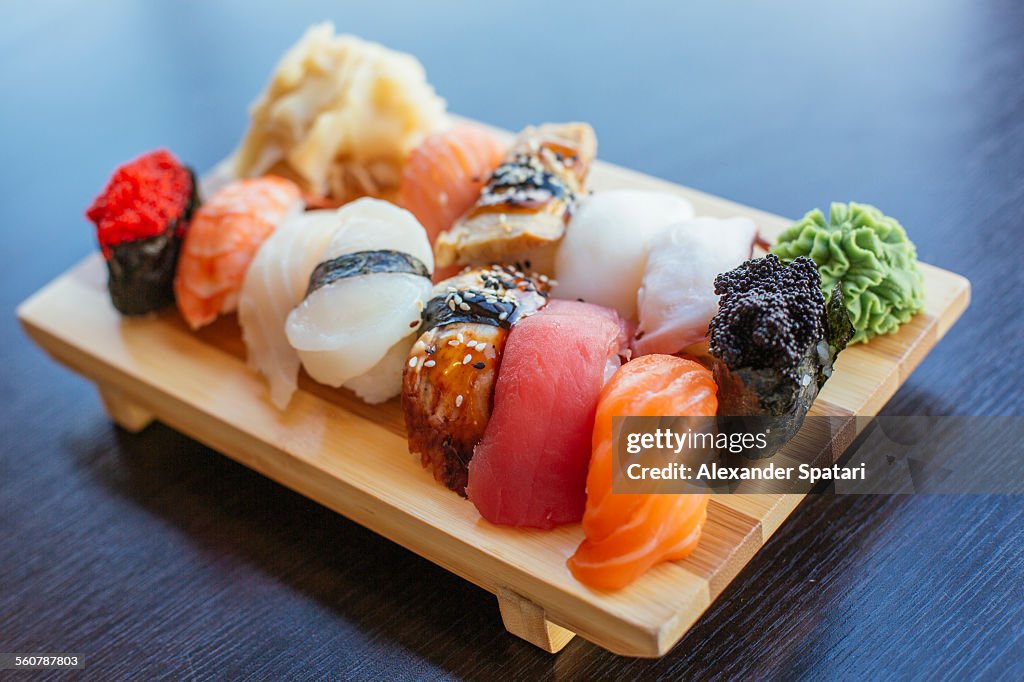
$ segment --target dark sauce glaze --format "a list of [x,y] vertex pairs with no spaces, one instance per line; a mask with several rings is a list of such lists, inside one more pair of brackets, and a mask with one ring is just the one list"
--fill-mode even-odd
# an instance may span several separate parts
[[494,172],[482,192],[477,204],[477,209],[487,209],[495,206],[532,209],[542,206],[553,200],[572,201],[573,193],[558,176],[545,167],[536,156],[520,152],[500,165]]
[[488,269],[467,272],[448,281],[452,283],[446,292],[434,296],[423,309],[421,333],[443,326],[455,323],[476,323],[509,329],[517,320],[538,310],[549,293],[546,282],[536,282],[530,277],[525,275],[518,266],[495,266]]
[[526,213],[538,211],[557,201],[565,207],[565,220],[569,218],[577,199],[575,190],[566,183],[565,175],[585,173],[580,158],[572,148],[552,142],[541,142],[534,151],[516,153],[500,165],[493,173],[481,193],[480,198],[468,217],[497,212],[510,213]]

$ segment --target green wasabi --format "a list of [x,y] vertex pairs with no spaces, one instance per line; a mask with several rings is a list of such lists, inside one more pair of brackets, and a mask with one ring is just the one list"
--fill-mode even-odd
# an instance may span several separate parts
[[864,342],[874,336],[892,333],[924,307],[924,280],[918,268],[916,248],[898,221],[885,215],[873,206],[851,202],[831,204],[828,221],[820,210],[814,209],[781,234],[771,251],[785,261],[791,261],[800,256],[810,257],[818,267],[821,278],[821,286],[827,297],[836,283],[842,283],[847,308],[856,331],[850,342]]

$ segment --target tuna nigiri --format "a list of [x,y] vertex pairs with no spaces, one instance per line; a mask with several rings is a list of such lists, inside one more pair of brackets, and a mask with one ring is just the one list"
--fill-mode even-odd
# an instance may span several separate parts
[[591,453],[591,439],[598,398],[605,382],[620,365],[619,353],[628,340],[618,315],[610,308],[574,301],[551,301],[547,307],[515,326],[509,334],[495,390],[493,412],[481,442],[476,447],[469,468],[468,496],[485,519],[498,524],[543,528],[580,521],[584,509],[587,468]]
[[472,207],[478,198],[481,190],[495,168],[501,163],[506,148],[489,132],[480,126],[464,124],[427,137],[410,155],[403,168],[399,191],[399,204],[413,213],[426,230],[432,244],[441,232],[450,228],[459,217]]
[[593,452],[587,479],[587,497],[583,520],[584,540],[567,564],[577,579],[593,588],[618,589],[631,583],[658,562],[684,559],[696,547],[706,515],[708,496],[704,494],[612,494],[613,479],[621,473],[613,470],[613,417],[618,416],[715,416],[717,408],[716,387],[710,371],[696,362],[672,356],[655,354],[639,357],[622,366],[603,389],[597,409],[593,434]]
[[213,321],[220,314],[235,311],[246,272],[260,245],[284,220],[302,210],[299,187],[292,182],[278,177],[269,176],[259,178],[238,180],[227,185],[214,194],[195,214],[190,229],[186,234],[174,281],[174,289],[179,310],[192,329],[197,329]]

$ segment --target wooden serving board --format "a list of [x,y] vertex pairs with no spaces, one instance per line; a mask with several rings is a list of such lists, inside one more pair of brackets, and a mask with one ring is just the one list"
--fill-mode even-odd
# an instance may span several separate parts
[[[496,527],[481,519],[472,504],[438,485],[407,450],[399,402],[369,407],[347,392],[319,386],[305,377],[287,412],[280,413],[268,402],[265,382],[246,366],[240,331],[231,316],[194,335],[172,309],[149,319],[124,319],[112,308],[105,288],[105,266],[97,253],[47,285],[20,306],[17,314],[27,333],[58,361],[94,382],[112,419],[134,432],[157,419],[419,554],[495,594],[507,630],[551,652],[559,650],[576,634],[619,654],[652,657],[664,654],[676,643],[800,502],[802,495],[713,495],[699,547],[687,561],[658,565],[630,587],[616,592],[594,591],[574,580],[564,563],[583,537],[578,524],[545,532]],[[816,401],[812,413],[850,417],[875,415],[969,304],[970,284],[964,277],[923,264],[927,308],[897,333],[842,352],[834,375]],[[598,161],[591,174],[592,189],[642,188],[672,191],[692,200],[699,214],[719,216],[748,215],[756,221],[764,235],[771,237],[790,221]],[[801,447],[799,437],[787,447]]]

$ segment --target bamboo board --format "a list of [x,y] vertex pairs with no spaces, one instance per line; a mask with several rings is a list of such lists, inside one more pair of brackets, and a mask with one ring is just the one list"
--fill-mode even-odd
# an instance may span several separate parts
[[[688,560],[658,566],[628,588],[612,593],[590,590],[573,578],[564,564],[583,536],[578,525],[545,532],[494,527],[480,518],[472,504],[438,485],[407,450],[398,400],[379,407],[366,406],[348,392],[319,386],[305,377],[287,412],[278,413],[267,400],[265,382],[246,367],[240,334],[234,317],[225,318],[197,334],[190,333],[173,309],[147,319],[120,318],[108,301],[103,260],[96,253],[46,286],[18,307],[18,316],[27,333],[59,362],[94,382],[112,419],[133,432],[157,419],[419,554],[495,594],[507,630],[551,652],[559,650],[576,634],[619,654],[650,657],[663,655],[677,642],[799,503],[802,495],[713,495],[700,545]],[[852,417],[875,415],[969,304],[970,284],[964,277],[925,264],[926,309],[894,335],[848,349],[841,355],[835,372],[817,400],[811,413]],[[591,172],[592,189],[642,188],[672,191],[692,200],[699,214],[718,216],[748,215],[768,238],[788,224],[787,220],[599,161]]]

